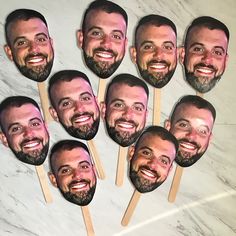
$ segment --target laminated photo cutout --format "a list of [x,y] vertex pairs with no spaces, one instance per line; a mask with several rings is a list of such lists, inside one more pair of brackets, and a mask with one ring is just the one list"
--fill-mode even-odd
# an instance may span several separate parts
[[51,105],[49,111],[54,120],[60,122],[66,131],[73,137],[85,140],[90,140],[94,138],[97,133],[99,127],[100,119],[100,112],[99,107],[97,103],[97,99],[93,92],[90,81],[87,76],[83,73],[79,71],[75,70],[64,70],[54,73],[49,80],[48,92]]
[[46,20],[42,14],[34,10],[28,9],[18,9],[11,12],[7,17],[5,23],[5,30],[6,44],[4,47],[5,52],[9,59],[14,62],[20,73],[29,79],[37,82],[41,82],[45,81],[48,77],[51,71],[53,64],[54,59],[54,55],[53,42],[49,34],[48,26]]
[[70,202],[80,206],[86,206],[92,201],[96,188],[97,179],[96,178],[95,169],[91,159],[89,151],[86,145],[80,141],[74,140],[61,140],[55,144],[51,149],[49,157],[51,171],[48,174],[50,180],[54,187],[58,188],[65,199]]
[[205,93],[213,89],[218,82],[219,82],[225,71],[228,59],[228,47],[230,34],[228,29],[226,25],[222,22],[212,17],[208,16],[202,16],[193,20],[191,24],[187,29],[185,38],[184,45],[180,50],[180,61],[184,68],[185,79],[189,85],[199,93]]
[[147,86],[145,82],[134,76],[130,74],[119,74],[113,78],[107,86],[107,90],[105,96],[105,101],[101,103],[101,113],[102,117],[105,122],[107,132],[111,139],[123,147],[129,146],[136,141],[139,136],[143,130],[145,126],[148,113],[148,103],[149,91]]
[[203,155],[206,151],[212,138],[212,132],[216,115],[216,111],[212,104],[206,100],[198,96],[194,95],[186,95],[179,100],[174,107],[169,119],[165,121],[165,128],[171,132],[175,136],[178,141],[179,145],[179,149],[176,156],[175,161],[179,166],[183,167],[187,167],[191,166],[197,162]]
[[10,148],[13,153],[15,154],[16,158],[25,163],[37,166],[43,164],[47,156],[48,151],[49,147],[49,135],[47,127],[43,119],[40,109],[39,105],[32,99],[28,97],[22,96],[13,96],[5,99],[1,102],[0,107],[0,124],[1,128],[0,137],[2,142],[5,146]]
[[114,2],[103,0],[105,1],[94,1],[89,5],[84,14],[82,22],[82,29],[77,31],[77,41],[78,47],[82,49],[84,61],[88,68],[100,78],[105,79],[111,76],[117,69],[121,63],[124,57],[126,49],[127,41],[126,33],[127,33],[128,18],[127,14],[124,9],[119,6]]
[[166,179],[171,171],[173,162],[175,158],[178,148],[178,142],[174,136],[168,131],[164,128],[159,126],[150,126],[144,130],[134,145],[129,148],[128,155],[130,162],[129,176],[132,183],[138,192],[143,193],[150,192],[154,190],[162,184]]
[[169,19],[163,16],[151,14],[143,17],[139,21],[137,25],[135,30],[134,41],[134,45],[130,48],[130,52],[131,58],[134,64],[136,64],[140,74],[143,79],[149,84],[155,88],[161,88],[165,86],[171,79],[175,71],[177,64],[178,51],[177,48],[177,32],[175,24]]

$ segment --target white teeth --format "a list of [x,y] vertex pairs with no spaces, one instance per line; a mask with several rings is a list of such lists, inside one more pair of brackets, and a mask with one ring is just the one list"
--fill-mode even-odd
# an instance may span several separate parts
[[72,189],[79,189],[83,188],[88,184],[86,183],[79,183],[77,184],[72,186]]
[[126,123],[120,123],[117,125],[123,128],[130,129],[134,127],[132,124]]
[[103,53],[97,53],[97,56],[105,58],[112,58],[112,55],[111,54]]
[[90,116],[80,116],[82,117],[78,117],[75,121],[76,122],[84,122],[90,119]]
[[37,63],[43,61],[43,59],[41,58],[35,58],[31,59],[27,62],[33,63]]
[[157,69],[162,69],[166,68],[166,65],[162,64],[154,64],[149,67]]
[[28,143],[23,146],[26,148],[30,148],[34,147],[38,145],[38,142],[30,142],[32,143]]
[[202,68],[198,68],[197,70],[202,73],[206,73],[207,74],[212,73],[212,70],[210,69]]
[[156,177],[151,171],[144,169],[142,169],[141,172],[149,177],[154,178]]
[[195,145],[188,143],[180,143],[180,146],[185,147],[183,148],[194,150],[196,148]]

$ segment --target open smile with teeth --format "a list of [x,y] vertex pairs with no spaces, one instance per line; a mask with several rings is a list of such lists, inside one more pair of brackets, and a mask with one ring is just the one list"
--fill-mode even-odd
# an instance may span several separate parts
[[210,75],[214,73],[214,70],[206,67],[197,67],[196,70],[196,72],[204,75]]
[[23,146],[23,148],[29,150],[33,150],[38,148],[40,144],[40,141],[32,141],[25,143]]
[[36,57],[32,57],[29,59],[27,61],[28,64],[42,64],[44,61],[44,57],[40,56],[34,56]]
[[153,63],[155,64],[151,64],[149,67],[151,70],[162,71],[166,69],[167,67],[168,66],[164,63]]
[[107,52],[98,52],[94,55],[100,59],[98,60],[103,60],[108,61],[106,60],[111,61],[109,60],[113,59],[114,56],[113,53]]
[[152,171],[145,168],[141,168],[140,171],[140,173],[145,179],[154,180],[157,178],[157,175]]
[[197,149],[196,145],[195,145],[191,143],[184,142],[180,142],[179,145],[181,149],[186,151],[191,152],[198,150]]
[[75,184],[73,184],[70,188],[71,190],[76,192],[79,191],[83,191],[88,189],[89,187],[87,182],[79,182]]
[[75,123],[84,124],[85,124],[89,122],[91,118],[91,116],[89,115],[84,115],[80,116],[72,121]]
[[135,126],[134,125],[134,124],[127,122],[118,122],[116,125],[117,127],[123,130],[129,130],[129,132],[132,128],[133,130]]

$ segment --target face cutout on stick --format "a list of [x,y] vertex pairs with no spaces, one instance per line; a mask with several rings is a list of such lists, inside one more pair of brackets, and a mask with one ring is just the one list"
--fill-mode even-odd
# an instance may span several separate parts
[[124,147],[128,146],[135,142],[138,137],[141,133],[144,128],[146,123],[147,113],[148,98],[149,94],[147,85],[142,81],[138,78],[132,75],[128,74],[120,74],[113,78],[113,79],[108,86],[105,97],[105,102],[101,104],[101,110],[104,121],[105,120],[107,132],[112,139],[120,145]]
[[190,86],[197,91],[201,93],[205,93],[209,91],[214,88],[221,78],[224,73],[226,66],[228,58],[227,52],[229,40],[229,32],[227,27],[221,22],[211,17],[206,16],[195,19],[187,30],[184,46],[181,50],[180,55],[180,60],[184,67],[185,77]]
[[136,64],[138,69],[141,76],[145,81],[151,85],[156,88],[161,88],[165,86],[171,79],[175,71],[177,63],[177,51],[176,40],[177,36],[176,27],[172,21],[165,17],[157,15],[147,15],[140,20],[136,28],[135,33],[135,45],[130,48],[130,52],[132,61]]
[[152,191],[161,185],[166,179],[172,167],[172,164],[175,158],[178,147],[178,143],[176,139],[170,132],[163,128],[158,126],[150,126],[142,133],[135,145],[132,145],[129,149],[130,166],[130,170],[129,174],[131,181],[135,187],[139,192],[144,193]]
[[0,118],[1,130],[0,136],[2,141],[5,146],[9,147],[18,159],[23,162],[28,164],[35,165],[41,165],[45,160],[47,156],[49,145],[49,135],[48,131],[41,114],[40,109],[37,103],[32,99],[27,97],[21,96],[12,96],[14,97],[9,97],[2,101],[0,105]]
[[72,203],[82,206],[88,205],[92,200],[95,192],[96,186],[96,177],[95,172],[88,149],[86,145],[78,141],[74,140],[61,140],[55,144],[51,150],[50,157],[51,172],[49,173],[49,177],[51,182],[54,186],[58,188],[65,199]]
[[52,106],[50,108],[50,112],[55,121],[59,121],[65,129],[71,136],[82,139],[87,140],[93,139],[97,132],[99,127],[100,117],[100,113],[99,108],[97,103],[97,99],[94,95],[90,82],[87,76],[83,73],[78,71],[72,70],[64,70],[56,73],[50,78],[49,85],[49,96]]
[[47,23],[45,19],[40,13],[33,10],[27,9],[19,9],[14,11],[9,14],[6,20],[5,27],[5,31],[7,43],[4,48],[7,55],[10,60],[14,62],[20,73],[31,80],[38,82],[41,82],[46,80],[50,73],[53,65],[54,55],[53,45],[48,30]]
[[214,107],[207,101],[201,97],[192,95],[188,95],[183,97],[176,105],[173,110],[170,120],[166,121],[165,126],[171,133],[175,136],[179,143],[179,150],[177,154],[175,159],[176,163],[182,167],[188,167],[192,165],[198,161],[203,155],[206,151],[208,147],[210,141],[212,137],[212,131],[215,118],[216,114]]
[[126,35],[127,27],[127,21],[128,21],[126,12],[121,7],[114,3],[109,1],[93,1],[89,6],[85,13],[82,25],[82,30],[79,30],[77,34],[78,46],[83,49],[84,60],[89,69],[95,73],[99,77],[104,79],[110,77],[117,69],[122,61],[125,54],[126,47],[127,41]]

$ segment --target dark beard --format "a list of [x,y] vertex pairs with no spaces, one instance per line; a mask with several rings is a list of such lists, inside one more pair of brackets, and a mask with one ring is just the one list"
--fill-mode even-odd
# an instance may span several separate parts
[[147,71],[149,70],[142,70],[142,69],[138,64],[138,67],[141,77],[148,83],[152,86],[156,88],[161,88],[165,86],[171,79],[175,71],[176,67],[172,70],[168,71],[168,73],[164,75],[163,73],[155,73],[155,76],[152,74]]
[[17,158],[18,159],[23,162],[29,164],[37,166],[43,164],[43,163],[45,160],[46,159],[49,147],[49,142],[43,146],[43,148],[40,153],[39,152],[37,156],[32,156],[28,154],[21,152],[23,151],[17,152],[10,147],[10,148]]
[[106,62],[96,62],[92,57],[86,56],[88,55],[84,52],[83,51],[84,57],[85,62],[89,69],[95,73],[99,78],[105,79],[109,77],[116,71],[120,64],[121,64],[122,60],[116,62],[108,66]]
[[127,132],[123,132],[122,136],[118,131],[116,131],[114,127],[110,127],[107,121],[106,122],[106,128],[109,135],[113,140],[121,146],[124,147],[130,146],[131,144],[135,142],[142,132],[143,129],[139,131],[138,131],[131,135]]
[[22,66],[18,64],[14,59],[14,61],[18,69],[21,73],[22,74],[26,77],[32,80],[37,82],[41,82],[45,81],[48,77],[51,71],[53,64],[53,59],[47,63],[46,66],[40,66],[34,67],[34,70],[26,67],[27,66]]
[[75,205],[85,206],[89,204],[93,198],[95,192],[96,186],[96,182],[95,185],[91,187],[88,191],[82,191],[77,194],[79,195],[68,192],[64,192],[59,188],[60,191],[65,199],[72,203],[77,204]]
[[[200,82],[199,78],[195,76],[193,72],[189,72],[187,69],[185,61],[184,63],[184,68],[186,81],[190,84],[189,85],[197,91],[201,93],[205,93],[211,90],[217,83],[221,78],[222,74],[211,79],[210,80],[206,77],[207,82],[205,83]],[[205,78],[203,77],[202,77],[203,79]]]
[[137,172],[132,168],[132,161],[130,164],[130,171],[129,176],[131,180],[131,181],[135,187],[140,193],[144,193],[153,191],[154,190],[162,184],[165,180],[161,182],[152,182],[146,179],[139,177]]
[[[188,153],[181,153],[179,150],[175,158],[175,162],[180,166],[183,167],[187,167],[191,166],[199,160],[205,152],[205,151],[201,153],[197,153],[197,154],[193,156],[188,158],[188,156],[187,158]],[[184,158],[183,156],[184,154]]]
[[72,126],[65,126],[60,120],[60,122],[64,128],[67,132],[68,133],[72,136],[76,138],[82,139],[85,140],[90,140],[94,138],[97,133],[99,127],[100,119],[99,117],[93,122],[92,126],[88,125],[84,125],[80,127],[76,128]]

